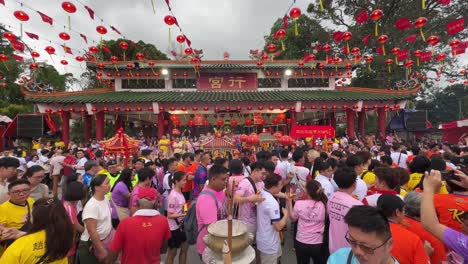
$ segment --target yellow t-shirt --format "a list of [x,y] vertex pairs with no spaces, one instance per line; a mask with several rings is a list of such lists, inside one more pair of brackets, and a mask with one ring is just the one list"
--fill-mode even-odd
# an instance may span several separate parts
[[38,150],[40,147],[40,143],[33,143],[32,149],[34,150]]
[[59,141],[55,142],[55,147],[65,148],[63,147],[65,147],[65,143],[62,141]]
[[374,183],[375,181],[376,176],[373,172],[365,170],[359,175],[360,178],[364,180],[364,181],[368,186]]
[[[0,225],[2,225],[9,228],[13,227],[17,229],[21,228],[25,222],[27,218],[28,209],[27,206],[19,206],[14,204],[9,201],[6,201],[0,205]],[[28,198],[28,202],[30,207],[30,212],[32,215],[32,207],[35,201],[31,198]]]
[[[413,173],[409,175],[411,176],[407,185],[407,189],[408,191],[412,191],[416,189],[422,178],[424,174],[422,173]],[[443,180],[441,186],[439,193],[440,194],[447,194],[449,193],[447,189],[446,184]]]
[[[44,230],[24,236],[18,239],[10,246],[9,246],[0,259],[0,263],[5,263],[26,264],[35,263],[44,255],[46,247],[46,235]],[[48,263],[53,264],[68,264],[68,259],[65,255],[64,258]]]
[[159,142],[159,149],[163,152],[167,152],[168,148],[168,147],[170,144],[170,140],[168,139],[160,139]]

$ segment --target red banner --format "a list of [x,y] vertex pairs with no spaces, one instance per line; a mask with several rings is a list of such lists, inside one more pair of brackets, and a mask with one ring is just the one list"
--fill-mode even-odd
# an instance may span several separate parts
[[331,126],[315,126],[293,125],[291,128],[290,136],[294,138],[308,138],[306,137],[320,138],[322,139],[326,137],[330,139],[335,137],[335,129]]
[[362,10],[355,18],[358,24],[361,24],[367,21],[368,21],[369,18],[367,10]]
[[401,30],[410,29],[412,27],[411,24],[410,20],[406,17],[404,18],[403,18],[395,22],[394,25]]
[[402,61],[408,58],[409,56],[409,51],[407,50],[402,50],[398,53],[397,57],[399,61]]
[[419,59],[421,61],[419,62],[423,62],[430,61],[432,58],[432,52],[430,51],[426,52],[422,52],[422,53]]
[[450,35],[452,35],[460,32],[464,30],[465,25],[464,24],[464,18],[460,18],[460,19],[455,20],[451,22],[447,23],[447,33]]
[[201,73],[197,81],[197,90],[208,90],[212,91],[223,90],[257,90],[257,73]]

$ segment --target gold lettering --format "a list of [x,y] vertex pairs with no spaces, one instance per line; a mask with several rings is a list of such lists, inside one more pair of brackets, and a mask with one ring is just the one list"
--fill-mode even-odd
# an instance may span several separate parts
[[237,83],[237,87],[238,89],[242,89],[243,88],[243,84],[247,83],[245,82],[247,81],[242,78],[244,77],[238,77],[235,79],[231,77],[229,80],[230,84],[229,85],[230,88],[234,88],[235,83]]
[[209,78],[209,83],[211,84],[211,88],[214,89],[221,89],[223,81],[223,78],[221,77],[212,77],[214,78]]

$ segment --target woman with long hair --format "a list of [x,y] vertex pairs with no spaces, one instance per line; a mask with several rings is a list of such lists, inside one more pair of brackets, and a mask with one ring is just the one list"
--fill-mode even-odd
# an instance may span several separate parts
[[73,239],[73,227],[64,207],[58,199],[54,198],[41,198],[34,203],[32,210],[32,226],[29,232],[24,236],[16,240],[5,252],[1,258],[0,263],[31,264],[29,263],[43,264],[47,263],[60,264],[64,264],[68,263],[67,254],[72,247]]
[[111,190],[111,197],[112,219],[112,224],[114,228],[117,228],[119,222],[129,216],[130,212],[129,207],[130,196],[133,189],[132,181],[133,179],[133,170],[127,168],[127,169],[122,170],[120,176],[114,185]]
[[312,180],[307,182],[306,186],[307,194],[307,200],[297,200],[293,208],[292,199],[288,199],[290,216],[291,221],[298,221],[298,228],[294,244],[297,262],[299,264],[309,264],[312,257],[314,263],[325,263],[329,255],[323,249],[328,247],[328,243],[324,246],[324,237],[327,236],[326,231],[326,210],[327,198],[319,182]]
[[90,193],[92,196],[86,204],[83,210],[82,217],[85,226],[85,230],[82,234],[77,253],[80,263],[92,264],[104,261],[108,253],[108,248],[113,239],[114,234],[114,230],[112,226],[111,210],[108,199],[104,196],[110,191],[110,186],[108,177],[104,174],[98,174],[90,181]]
[[81,235],[84,231],[84,226],[80,224],[77,217],[78,213],[77,206],[78,202],[82,200],[84,196],[83,185],[81,182],[76,181],[72,181],[66,185],[63,199],[64,200],[63,204],[70,220],[73,226],[74,234],[74,238],[72,247],[67,255],[68,257],[69,264],[73,264],[74,263],[77,245],[78,240],[77,239],[77,235]]
[[187,257],[188,245],[186,241],[186,237],[185,232],[181,229],[181,225],[184,218],[186,214],[184,211],[184,206],[186,201],[182,192],[182,188],[186,182],[186,176],[185,172],[179,171],[174,174],[173,179],[173,185],[174,187],[170,193],[168,199],[168,205],[167,216],[171,233],[171,237],[168,242],[169,249],[166,262],[170,264],[174,263],[174,259],[177,255],[177,252],[180,247],[179,260],[179,264],[185,264]]

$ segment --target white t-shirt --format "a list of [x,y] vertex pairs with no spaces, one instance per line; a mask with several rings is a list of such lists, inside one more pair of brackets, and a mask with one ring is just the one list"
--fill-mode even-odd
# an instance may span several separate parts
[[[97,219],[97,232],[99,236],[100,240],[104,240],[108,236],[112,229],[112,225],[111,210],[108,199],[106,197],[103,201],[99,201],[92,197],[86,204],[83,210],[82,216],[83,220],[90,219]],[[81,236],[81,241],[87,241],[90,239],[89,234],[86,227],[85,230]]]
[[332,179],[322,175],[318,175],[315,179],[317,181],[321,184],[321,186],[324,190],[324,192],[326,195],[329,200],[331,196],[335,191],[336,191],[334,185],[333,187]]
[[19,169],[23,171],[26,171],[27,167],[26,166],[27,163],[25,158],[21,157],[17,157],[18,161],[19,159],[20,166],[16,169]]
[[367,195],[368,187],[367,189],[367,184],[359,177],[357,177],[356,182],[356,188],[353,193],[355,195],[359,198],[359,201],[362,201],[365,197]]
[[398,166],[406,169],[407,167],[407,157],[409,157],[405,154],[400,152],[392,152],[391,155],[392,161],[398,165]]
[[3,202],[7,201],[8,189],[8,187],[9,183],[5,181],[3,184],[0,184],[0,204],[4,203]]
[[281,251],[281,247],[279,233],[274,229],[273,222],[281,220],[279,203],[277,201],[268,191],[262,190],[261,193],[262,197],[266,199],[257,205],[257,228],[256,235],[257,249],[261,252],[267,254],[275,254]]
[[[84,164],[88,161],[86,157],[81,158],[77,163],[76,166],[80,167],[84,167],[84,166]],[[77,170],[75,171],[83,176],[85,173],[85,172],[84,168],[81,170]]]
[[34,161],[29,161],[26,166],[28,168],[29,168],[36,165],[40,165],[39,162],[40,161],[32,162]]
[[276,169],[278,169],[281,173],[280,177],[281,176],[283,180],[287,179],[288,171],[289,167],[292,166],[291,163],[286,160],[282,160],[284,161],[279,161],[276,167]]

